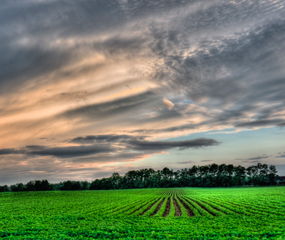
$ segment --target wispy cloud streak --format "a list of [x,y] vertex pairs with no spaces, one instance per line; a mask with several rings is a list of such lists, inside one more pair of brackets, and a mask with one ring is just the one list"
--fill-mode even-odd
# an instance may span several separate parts
[[[238,131],[253,130],[272,127],[285,127],[285,106],[284,102],[285,76],[285,5],[283,0],[269,1],[240,0],[142,1],[136,0],[56,1],[45,0],[41,1],[0,1],[0,66],[0,152],[2,164],[12,161],[12,157],[23,158],[21,169],[33,169],[32,164],[36,157],[44,161],[84,162],[83,157],[87,163],[98,160],[118,162],[135,160],[165,151],[220,146],[218,140],[198,138],[184,141],[173,141],[168,139],[197,133],[230,128]],[[59,163],[61,171],[67,166]],[[11,170],[19,169],[17,163]],[[44,168],[38,165],[36,172]]]

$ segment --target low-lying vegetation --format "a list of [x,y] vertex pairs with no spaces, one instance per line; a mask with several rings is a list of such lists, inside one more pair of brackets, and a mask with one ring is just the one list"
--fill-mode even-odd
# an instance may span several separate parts
[[27,238],[32,239],[95,239],[105,238],[116,239],[124,238],[147,239],[151,238],[166,239],[278,239],[285,239],[285,225],[284,221],[285,209],[284,199],[285,195],[285,187],[270,187],[256,188],[191,188],[141,189],[98,191],[63,191],[3,193],[0,194],[0,237],[4,238],[19,239]]

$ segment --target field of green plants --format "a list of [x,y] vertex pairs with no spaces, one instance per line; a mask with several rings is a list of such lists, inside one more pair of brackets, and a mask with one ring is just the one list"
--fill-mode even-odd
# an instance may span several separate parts
[[0,193],[0,238],[9,239],[149,239],[153,238],[158,239],[285,239],[285,187],[262,187],[258,188],[197,188],[144,189],[93,191],[68,191]]

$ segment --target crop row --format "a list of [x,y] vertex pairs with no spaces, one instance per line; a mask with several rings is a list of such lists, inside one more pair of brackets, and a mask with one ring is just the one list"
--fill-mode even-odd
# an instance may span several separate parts
[[[174,189],[169,189],[146,196],[142,197],[138,200],[138,196],[134,196],[126,201],[122,201],[121,204],[117,204],[117,206],[110,206],[101,210],[109,215],[124,216],[128,215],[131,216],[158,217],[209,217],[207,218],[222,217],[228,215],[243,215],[247,216],[254,215],[281,215],[282,213],[276,212],[273,208],[260,204],[254,205],[244,201],[235,201],[226,197],[222,198],[218,196],[204,197],[193,194],[187,194],[187,191]],[[281,206],[277,209],[283,210]]]
[[[87,216],[126,216],[159,217],[205,217],[209,218],[222,217],[227,215],[262,216],[284,216],[285,212],[285,205],[281,198],[282,195],[279,189],[270,189],[267,195],[259,190],[242,189],[238,191],[235,189],[225,189],[221,190],[201,189],[182,188],[180,189],[136,189],[121,191],[116,190],[112,191],[88,191],[79,193],[71,192],[20,193],[13,193],[12,198],[12,202],[4,200],[9,196],[4,194],[1,202],[2,216],[11,217],[21,215],[27,213],[31,216],[51,216],[53,217],[66,215]],[[252,196],[251,191],[261,192],[258,198]],[[26,200],[26,204],[21,203],[23,196]]]

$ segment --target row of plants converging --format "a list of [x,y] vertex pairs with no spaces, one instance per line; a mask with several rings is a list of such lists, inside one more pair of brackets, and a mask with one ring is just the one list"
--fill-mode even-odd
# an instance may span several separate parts
[[285,225],[284,221],[285,211],[285,187],[267,187],[257,188],[253,187],[227,188],[169,188],[84,191],[10,192],[0,194],[0,238],[7,239],[125,239],[131,238],[136,239],[270,239],[285,239]]
[[[203,190],[196,191],[192,189],[182,188],[184,189],[153,189],[150,191],[144,190],[110,191],[86,192],[84,199],[78,194],[70,192],[44,192],[36,194],[31,193],[26,193],[26,198],[29,198],[29,204],[21,204],[21,198],[14,198],[13,203],[6,201],[0,208],[3,214],[8,215],[13,213],[14,216],[27,212],[35,216],[43,214],[50,216],[60,216],[68,214],[90,216],[98,215],[105,216],[160,217],[206,217],[210,218],[224,216],[242,215],[247,216],[253,215],[258,216],[281,216],[285,214],[285,205],[279,192],[276,195],[260,194],[257,199],[254,193],[250,194],[251,189],[240,191],[244,194],[237,195],[233,194],[236,190],[227,189],[228,194],[224,194],[223,190],[220,195],[218,188],[214,194],[210,194],[209,190],[201,191]],[[2,195],[3,203],[5,197],[9,197],[9,195]],[[61,197],[57,201],[57,195]],[[10,203],[14,207],[9,207]]]
[[[247,215],[265,215],[275,215],[284,214],[285,207],[279,203],[283,201],[268,202],[266,195],[263,197],[259,197],[258,202],[255,198],[252,205],[252,200],[249,196],[241,197],[237,200],[227,196],[219,197],[218,195],[209,197],[206,195],[200,195],[187,194],[187,190],[158,190],[152,190],[152,194],[148,194],[142,190],[138,196],[137,192],[133,194],[125,194],[121,192],[112,195],[112,201],[108,200],[110,196],[106,194],[106,199],[102,198],[98,199],[95,196],[92,200],[92,204],[88,203],[83,200],[79,201],[68,199],[68,194],[63,202],[62,206],[58,207],[59,201],[54,209],[49,206],[48,201],[43,202],[36,209],[33,204],[28,205],[18,205],[10,210],[14,213],[21,213],[28,210],[36,215],[40,213],[46,206],[50,215],[58,214],[62,214],[75,209],[77,213],[86,215],[99,214],[111,216],[136,216],[159,217],[192,217],[205,216],[210,218],[219,216],[240,214]],[[67,201],[72,201],[75,203],[66,204]],[[38,201],[33,197],[32,201]],[[10,212],[6,210],[5,213],[7,214]]]
[[[248,195],[234,200],[233,198],[225,196],[222,197],[216,196],[207,197],[187,194],[187,190],[172,190],[159,190],[153,191],[153,194],[149,195],[141,195],[139,198],[137,194],[125,200],[121,200],[120,204],[109,204],[104,208],[100,209],[101,214],[112,216],[133,216],[156,217],[207,217],[211,218],[228,215],[235,215],[240,214],[245,216],[254,215],[278,215],[282,216],[285,211],[284,205],[280,205],[280,201],[272,202],[268,202],[266,196],[259,198],[257,202],[254,198],[254,205]],[[95,214],[96,210],[95,211],[89,214]]]

